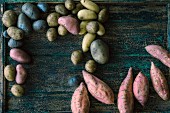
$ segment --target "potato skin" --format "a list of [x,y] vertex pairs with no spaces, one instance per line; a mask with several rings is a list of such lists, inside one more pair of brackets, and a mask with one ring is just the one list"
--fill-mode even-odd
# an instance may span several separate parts
[[106,22],[108,20],[109,16],[109,14],[106,8],[105,8],[101,10],[98,15],[98,21],[102,23]]
[[68,32],[66,28],[64,26],[60,25],[58,28],[58,34],[62,36],[65,36]]
[[65,7],[69,10],[73,10],[75,8],[75,4],[73,0],[66,0],[65,3]]
[[23,41],[18,41],[11,38],[8,42],[8,46],[11,48],[15,48],[20,47],[23,45]]
[[14,96],[19,97],[23,96],[24,92],[24,88],[20,85],[16,84],[12,86],[11,91]]
[[8,11],[5,11],[2,17],[2,22],[6,27],[10,27],[15,25],[17,21],[17,15],[14,11],[10,10],[6,10]]
[[128,73],[126,77],[121,84],[120,89],[119,87],[118,100],[118,108],[120,113],[132,113],[134,108],[134,103],[133,92],[132,88],[133,90],[133,76],[132,69],[130,66]]
[[55,12],[54,13],[50,13],[47,18],[47,22],[50,27],[54,27],[58,26],[58,19],[60,16],[60,14]]
[[164,100],[168,100],[169,98],[169,90],[167,81],[165,77],[159,68],[158,69],[152,61],[151,63],[151,67],[150,72],[152,84],[154,88],[154,89],[160,97]]
[[86,25],[86,29],[88,33],[97,33],[97,32],[99,29],[99,25],[97,21],[91,21]]
[[148,99],[149,95],[149,82],[147,78],[144,74],[141,73],[143,72],[139,72],[139,73],[135,79],[133,85],[133,89],[134,95],[138,101],[142,106],[146,106],[145,105]]
[[63,4],[59,4],[55,6],[55,11],[60,14],[64,16],[68,14],[68,11]]
[[53,41],[56,40],[57,36],[57,30],[54,28],[49,28],[46,34],[47,38],[49,41]]
[[99,12],[99,6],[97,4],[90,0],[80,0],[81,4],[88,9],[97,13]]
[[80,24],[80,30],[79,35],[83,35],[87,32],[86,28],[86,24],[87,25],[89,21],[82,21]]
[[72,52],[71,56],[71,60],[74,65],[77,65],[80,61],[81,63],[82,58],[83,60],[83,55],[81,50],[76,50]]
[[83,5],[80,3],[79,2],[76,6],[76,8],[72,10],[72,14],[77,14],[82,8],[83,10]]
[[10,65],[7,65],[4,69],[4,74],[5,78],[9,81],[14,81],[15,77],[15,70],[14,66]]
[[34,31],[41,32],[45,31],[46,30],[48,26],[47,27],[47,22],[44,20],[36,20],[38,21],[34,21],[33,26]]
[[20,64],[19,63],[16,67],[16,73],[17,71],[16,78],[16,83],[19,84],[23,84],[25,81],[27,77],[27,72],[25,68]]
[[86,72],[87,71],[91,73],[95,72],[97,67],[95,61],[93,60],[88,60],[85,65]]
[[99,29],[97,32],[97,35],[102,36],[105,34],[105,29],[103,25],[99,22],[98,21]]
[[83,9],[81,10],[77,13],[77,17],[81,20],[92,20],[97,19],[97,16],[95,12],[87,9]]
[[16,27],[12,27],[14,26],[10,27],[7,29],[7,31],[8,35],[15,40],[19,40],[23,39],[24,35],[24,32]]
[[37,4],[37,7],[43,12],[47,13],[48,12],[50,8],[48,4],[46,3],[41,3],[41,2]]
[[82,43],[82,48],[83,52],[87,52],[89,50],[91,43],[95,40],[96,36],[96,34],[88,33],[84,36]]

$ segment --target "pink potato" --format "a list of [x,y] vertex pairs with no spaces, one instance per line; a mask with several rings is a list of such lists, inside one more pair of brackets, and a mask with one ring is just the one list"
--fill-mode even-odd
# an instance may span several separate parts
[[99,101],[106,104],[114,104],[114,94],[111,88],[105,83],[93,75],[83,70],[83,72],[82,70],[84,80],[87,85],[88,89],[88,90],[94,98],[95,98]]
[[149,45],[145,47],[146,51],[154,57],[158,59],[165,65],[169,67],[170,67],[170,55],[169,55],[167,50],[163,49],[161,46],[157,45]]
[[167,81],[165,77],[159,68],[158,69],[152,61],[151,63],[151,67],[150,72],[152,84],[155,90],[160,97],[164,100],[168,100],[169,98],[169,90]]
[[16,78],[16,83],[19,84],[23,84],[25,82],[27,75],[27,73],[24,67],[20,64],[19,63],[16,67],[16,73],[17,71]]
[[132,68],[129,68],[129,69],[128,73],[126,77],[121,84],[120,89],[119,87],[118,100],[118,108],[120,113],[131,113],[133,112],[134,104],[134,100],[132,88],[133,84],[133,79]]
[[69,32],[75,35],[77,35],[79,33],[80,29],[79,23],[78,23],[77,19],[74,18],[70,16],[63,16],[59,18],[58,21],[59,24],[64,26]]
[[148,99],[149,95],[149,82],[146,76],[141,72],[139,72],[139,73],[136,77],[133,84],[133,92],[135,97],[142,106],[146,106],[145,105]]
[[10,57],[14,60],[15,60],[20,63],[27,63],[31,62],[31,58],[30,57],[27,53],[20,49],[14,48],[10,50]]
[[90,102],[89,99],[87,90],[83,82],[82,82],[79,87],[75,90],[72,96],[71,105],[71,107],[72,113],[89,113]]

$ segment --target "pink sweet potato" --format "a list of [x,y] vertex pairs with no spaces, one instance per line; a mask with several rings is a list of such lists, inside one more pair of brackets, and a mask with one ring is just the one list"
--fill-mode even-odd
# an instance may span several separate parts
[[63,16],[59,18],[58,21],[59,24],[64,26],[69,32],[75,35],[77,35],[79,33],[80,27],[78,21],[74,18],[70,16]]
[[118,108],[120,113],[131,113],[133,112],[134,104],[134,100],[132,88],[133,82],[132,68],[129,68],[129,69],[128,73],[126,77],[121,84],[120,89],[119,87],[118,100]]
[[114,104],[114,94],[111,88],[105,83],[93,75],[85,71],[82,71],[84,80],[87,85],[88,89],[88,90],[94,98],[95,98],[99,101],[106,104]]
[[16,83],[19,84],[23,84],[25,82],[27,75],[26,69],[20,64],[19,63],[16,67],[16,73],[17,71],[16,78]]
[[139,73],[136,77],[133,84],[133,92],[135,97],[142,106],[146,106],[145,105],[148,99],[149,95],[149,82],[147,78],[144,74],[141,73],[143,72],[139,72]]
[[72,96],[71,105],[72,113],[89,113],[90,102],[89,99],[87,90],[83,82],[82,82],[79,87],[75,90]]
[[165,65],[169,67],[170,67],[170,55],[169,55],[167,50],[163,49],[161,46],[157,45],[149,45],[145,47],[146,51],[154,57],[158,59]]
[[153,62],[151,62],[151,67],[150,72],[152,84],[155,90],[160,97],[164,100],[168,100],[169,98],[169,90],[167,81],[165,77],[161,71],[160,70],[160,69],[155,66]]

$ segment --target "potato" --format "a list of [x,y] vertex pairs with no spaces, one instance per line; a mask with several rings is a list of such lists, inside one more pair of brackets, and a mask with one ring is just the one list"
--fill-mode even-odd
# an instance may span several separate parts
[[41,3],[41,2],[37,4],[37,7],[43,12],[47,13],[48,12],[50,8],[48,4],[46,3]]
[[99,12],[99,6],[97,4],[90,0],[80,0],[81,4],[86,8],[97,13]]
[[105,30],[104,26],[100,23],[98,21],[99,29],[97,32],[97,35],[102,36],[105,34]]
[[19,97],[23,96],[24,92],[24,88],[20,85],[15,84],[15,85],[12,86],[11,91],[14,96]]
[[95,12],[87,9],[83,9],[79,11],[77,15],[78,19],[83,20],[92,20],[97,19],[97,16]]
[[109,48],[106,43],[99,39],[98,39],[94,41],[93,41],[90,46],[91,54],[93,58],[96,62],[100,64],[104,64],[108,62],[109,58]]
[[47,18],[47,22],[50,27],[54,27],[58,26],[58,19],[60,15],[59,13],[53,12],[55,13],[50,13]]
[[29,19],[24,13],[21,13],[18,18],[17,25],[18,28],[22,30],[26,33],[31,33],[32,29],[31,21]]
[[86,29],[88,33],[97,33],[97,32],[99,29],[99,25],[97,21],[93,21],[89,22],[86,26]]
[[98,21],[102,23],[106,22],[108,20],[109,16],[109,14],[106,8],[105,8],[101,10],[98,15]]
[[164,100],[168,100],[169,98],[169,94],[170,96],[169,92],[168,83],[165,77],[159,68],[158,69],[152,61],[151,63],[150,75],[152,83],[152,84],[154,88],[154,89],[159,96]]
[[80,62],[82,62],[80,61],[84,58],[83,57],[82,51],[78,50],[76,50],[72,52],[71,56],[71,60],[74,65],[76,65]]
[[96,38],[96,34],[88,33],[84,36],[82,43],[82,48],[83,52],[87,52],[89,49],[91,44],[94,40]]
[[19,40],[23,39],[24,35],[24,32],[16,27],[9,27],[7,30],[8,35],[15,40]]
[[25,3],[22,7],[22,12],[26,14],[30,19],[35,20],[39,19],[40,17],[40,12],[38,8],[34,5],[30,3]]
[[20,63],[30,63],[31,62],[31,58],[27,53],[20,49],[14,48],[10,50],[10,57],[14,60]]
[[135,79],[133,85],[133,91],[134,95],[138,101],[142,106],[146,106],[145,105],[148,99],[149,95],[149,82],[147,78],[144,74],[141,73],[143,72],[139,72],[139,73]]
[[86,28],[86,24],[87,25],[89,21],[82,21],[80,24],[80,30],[79,35],[83,35],[87,32]]
[[128,73],[126,77],[121,84],[119,90],[117,104],[118,102],[118,108],[120,113],[133,113],[134,105],[133,89],[133,78],[132,69],[130,66]]
[[15,48],[20,47],[23,45],[23,41],[18,41],[11,38],[8,42],[8,46],[11,48]]
[[3,37],[7,38],[11,38],[8,34],[6,29],[3,33]]
[[85,67],[86,71],[90,72],[91,73],[95,72],[96,70],[96,66],[97,68],[95,61],[94,60],[90,60],[86,62]]
[[75,75],[77,76],[70,77],[68,81],[68,85],[71,86],[78,86],[80,83],[82,81],[80,76],[79,75]]
[[64,26],[71,34],[76,35],[79,33],[80,29],[79,25],[78,20],[70,16],[63,16],[59,18],[58,21],[59,24]]
[[6,27],[10,27],[15,25],[17,21],[17,15],[14,11],[10,10],[6,10],[8,11],[5,11],[2,17],[2,22]]
[[68,11],[63,4],[59,4],[55,6],[55,11],[60,14],[65,16],[66,15],[68,14]]
[[167,50],[166,50],[160,46],[158,45],[149,45],[145,47],[146,51],[154,57],[161,61],[162,63],[170,68],[170,56]]
[[16,83],[19,84],[23,84],[25,81],[27,77],[27,72],[25,68],[20,64],[19,63],[16,67],[16,73],[17,71],[16,78]]
[[75,9],[72,10],[72,14],[77,14],[82,8],[83,10],[83,5],[80,3],[76,4],[76,5]]
[[7,65],[4,69],[4,74],[5,78],[9,81],[14,81],[15,77],[15,69],[13,65]]
[[46,30],[48,26],[47,27],[47,22],[44,20],[38,20],[34,22],[33,25],[33,30],[38,32],[42,32]]
[[58,34],[62,36],[65,36],[68,32],[66,28],[64,26],[60,25],[58,28]]
[[54,41],[57,37],[57,30],[54,28],[49,28],[46,34],[48,40],[50,41]]
[[73,0],[66,0],[65,3],[65,7],[69,10],[73,10],[75,8],[75,4]]

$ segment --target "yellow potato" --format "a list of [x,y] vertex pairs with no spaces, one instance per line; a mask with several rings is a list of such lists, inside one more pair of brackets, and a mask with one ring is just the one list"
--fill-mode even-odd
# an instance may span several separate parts
[[98,29],[97,33],[99,36],[103,36],[105,34],[105,30],[104,26],[100,23],[98,21],[99,27],[99,31]]
[[83,52],[87,52],[88,51],[90,46],[92,42],[92,40],[93,42],[96,37],[96,34],[88,33],[84,36],[82,43],[82,48]]
[[83,35],[87,32],[86,28],[86,24],[87,25],[89,21],[82,21],[80,24],[80,30],[79,35]]
[[95,12],[87,9],[83,9],[79,11],[77,15],[77,17],[81,20],[92,20],[97,19],[97,16]]
[[97,13],[99,12],[99,6],[95,3],[90,0],[82,0],[80,1],[82,5],[88,9],[93,11]]

